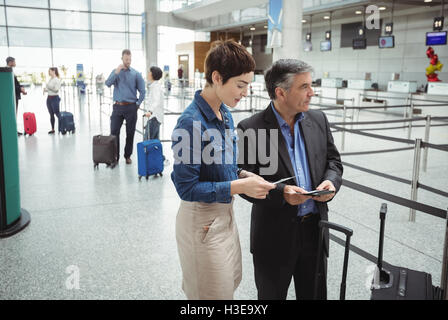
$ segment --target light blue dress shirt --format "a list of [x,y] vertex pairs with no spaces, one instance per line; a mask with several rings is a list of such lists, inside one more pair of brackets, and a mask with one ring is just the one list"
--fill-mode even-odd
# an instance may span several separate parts
[[[139,106],[143,101],[145,97],[145,92],[146,92],[144,79],[142,77],[141,73],[130,67],[129,69],[122,69],[118,75],[116,74],[114,69],[108,78],[105,83],[109,88],[114,84],[113,99],[115,103],[115,101],[122,102],[128,102],[135,103]],[[139,96],[137,99],[137,89],[139,92]]]
[[[298,186],[308,191],[312,191],[312,185],[305,145],[300,129],[300,123],[304,117],[304,113],[299,113],[296,117],[294,125],[294,137],[291,133],[289,125],[286,122],[280,115],[275,108],[273,103],[271,102],[272,109],[276,117],[283,136],[285,139],[290,159],[295,173]],[[310,213],[317,213],[318,211],[314,200],[310,199],[298,206],[298,216],[303,216]]]

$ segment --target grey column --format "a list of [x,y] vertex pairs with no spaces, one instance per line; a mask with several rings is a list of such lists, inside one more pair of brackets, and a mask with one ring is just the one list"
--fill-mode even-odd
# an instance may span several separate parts
[[145,52],[147,73],[151,66],[157,65],[158,40],[157,21],[157,7],[158,0],[145,0],[145,11],[146,15],[145,32]]
[[279,59],[286,58],[291,58],[300,59],[302,54],[302,26],[303,6],[302,1],[292,0],[283,0],[282,36],[282,47],[273,49],[273,62]]

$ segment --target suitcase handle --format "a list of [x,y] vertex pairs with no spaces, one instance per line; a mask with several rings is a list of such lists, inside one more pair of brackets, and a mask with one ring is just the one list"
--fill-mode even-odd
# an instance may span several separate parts
[[320,266],[322,258],[323,230],[325,228],[332,229],[343,233],[346,235],[345,248],[343,268],[343,272],[340,289],[340,300],[345,300],[346,284],[350,243],[351,236],[353,235],[353,230],[338,224],[333,223],[326,221],[321,220],[318,225],[319,227],[319,235],[317,257],[316,268],[314,288],[314,300],[316,300],[318,295],[318,286],[319,280],[322,276],[322,273],[320,271]]

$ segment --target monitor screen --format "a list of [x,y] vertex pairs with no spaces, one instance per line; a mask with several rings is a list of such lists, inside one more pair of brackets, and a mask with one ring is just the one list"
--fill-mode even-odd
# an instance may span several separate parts
[[446,45],[447,43],[447,31],[443,31],[441,32],[427,32],[426,35],[426,44],[427,46],[436,45]]
[[394,36],[382,36],[378,38],[378,44],[379,48],[394,48]]
[[323,51],[331,51],[331,41],[329,40],[325,40],[327,41],[321,41],[320,44],[320,50]]
[[352,44],[353,49],[365,49],[366,47],[366,39],[364,38],[354,38]]

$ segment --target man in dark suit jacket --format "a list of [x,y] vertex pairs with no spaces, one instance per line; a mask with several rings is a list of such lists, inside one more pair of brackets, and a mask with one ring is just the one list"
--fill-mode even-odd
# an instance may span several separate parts
[[[21,86],[15,74],[14,76],[15,88],[16,108],[16,117],[17,119],[18,103],[21,98],[21,94],[22,94],[26,95],[27,93],[23,86]],[[6,62],[6,63],[8,67],[12,68],[16,67],[16,65],[15,58],[11,57],[7,57]],[[18,135],[22,135],[22,133],[18,131]]]
[[[311,87],[313,69],[305,63],[295,59],[283,59],[274,63],[265,73],[266,87],[272,101],[265,110],[239,123],[239,164],[242,169],[258,174],[268,181],[275,182],[284,178],[293,177],[281,183],[277,183],[277,188],[272,190],[266,199],[260,200],[244,197],[253,203],[251,221],[250,245],[253,256],[255,279],[259,299],[286,299],[289,286],[293,276],[297,299],[312,299],[314,292],[314,279],[317,259],[318,229],[318,220],[328,220],[328,211],[327,202],[332,199],[341,186],[343,169],[338,151],[335,145],[326,116],[323,112],[316,110],[309,110],[309,103],[314,93]],[[329,235],[328,230],[324,234],[324,247],[321,266],[324,277],[319,283],[318,299],[326,299],[326,265],[328,254]],[[335,191],[333,193],[319,196],[308,196],[301,194],[315,189]],[[265,161],[268,155],[270,161]]]

